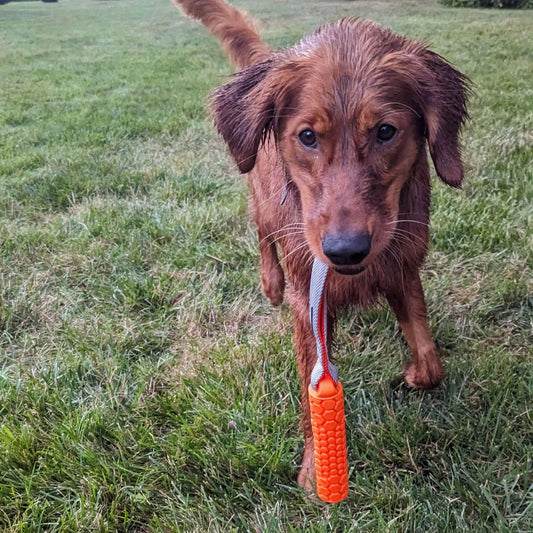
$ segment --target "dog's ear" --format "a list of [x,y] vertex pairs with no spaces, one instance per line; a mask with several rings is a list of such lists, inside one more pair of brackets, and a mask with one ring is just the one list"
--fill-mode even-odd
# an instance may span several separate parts
[[254,167],[258,148],[260,143],[275,126],[276,114],[276,107],[280,92],[278,85],[275,81],[278,61],[271,59],[249,67],[235,74],[231,81],[212,92],[211,107],[216,126],[227,144],[233,157],[242,173],[247,173]]
[[424,100],[423,104],[426,126],[426,134],[432,159],[438,176],[447,184],[453,187],[460,187],[463,179],[463,167],[459,142],[459,133],[461,128],[468,116],[466,105],[469,94],[468,81],[465,76],[450,65],[440,56],[426,49],[423,59],[428,77],[424,84]]

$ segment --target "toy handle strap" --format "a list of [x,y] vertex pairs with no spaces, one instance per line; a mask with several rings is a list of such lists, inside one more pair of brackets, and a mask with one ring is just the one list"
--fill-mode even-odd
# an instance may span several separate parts
[[338,372],[336,367],[329,361],[327,345],[327,312],[326,287],[329,271],[328,266],[319,260],[315,259],[312,270],[310,286],[310,299],[309,304],[310,320],[313,330],[315,338],[317,350],[317,360],[311,375],[311,385],[316,392],[319,382],[323,377],[331,377],[336,385],[338,381]]

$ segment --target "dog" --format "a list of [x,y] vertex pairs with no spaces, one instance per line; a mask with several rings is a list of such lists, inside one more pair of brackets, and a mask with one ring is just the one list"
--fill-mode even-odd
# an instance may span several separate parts
[[314,449],[307,390],[316,357],[316,346],[308,314],[310,275],[314,257],[330,266],[327,297],[328,313],[328,345],[331,341],[337,310],[352,306],[367,306],[383,296],[391,305],[413,355],[404,370],[404,380],[411,388],[428,389],[438,386],[445,374],[430,332],[419,271],[427,252],[430,197],[430,172],[426,146],[437,174],[448,186],[460,188],[464,177],[458,135],[468,117],[469,79],[426,46],[399,35],[370,21],[350,17],[322,27],[293,46],[281,51],[273,51],[259,36],[250,17],[223,0],[171,0],[188,15],[202,22],[218,38],[238,70],[234,77],[213,92],[210,102],[214,121],[241,173],[248,174],[251,212],[257,228],[261,262],[262,290],[273,305],[281,305],[286,291],[294,319],[294,337],[302,394],[301,400],[304,449],[298,484],[310,491],[315,480]]

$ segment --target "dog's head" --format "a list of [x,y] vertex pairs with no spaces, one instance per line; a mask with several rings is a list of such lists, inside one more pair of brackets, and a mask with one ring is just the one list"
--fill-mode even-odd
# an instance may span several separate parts
[[245,173],[253,169],[260,144],[268,138],[273,139],[292,181],[299,190],[306,238],[313,254],[342,272],[355,273],[365,268],[388,244],[398,217],[400,192],[407,181],[413,176],[418,162],[425,161],[425,147],[427,143],[438,176],[450,186],[459,187],[464,177],[458,141],[459,131],[466,118],[467,79],[439,56],[420,44],[399,36],[372,23],[355,19],[344,19],[336,24],[324,27],[298,45],[237,73],[231,81],[214,92],[212,106],[215,121],[241,171]]

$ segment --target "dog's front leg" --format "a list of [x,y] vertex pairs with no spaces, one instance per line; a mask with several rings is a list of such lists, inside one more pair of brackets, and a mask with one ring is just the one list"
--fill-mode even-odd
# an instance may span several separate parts
[[[307,292],[306,296],[302,295],[293,296],[291,300],[294,319],[294,339],[296,350],[297,363],[301,389],[301,398],[302,424],[304,435],[304,448],[301,468],[298,475],[298,484],[307,491],[314,491],[316,478],[314,450],[314,440],[312,430],[308,388],[310,383],[312,370],[317,360],[317,348],[309,316]],[[327,323],[327,345],[330,352],[336,314],[328,310]]]
[[428,389],[435,387],[441,382],[444,377],[445,373],[432,338],[428,324],[426,306],[419,274],[418,272],[406,281],[403,287],[397,291],[391,291],[386,294],[388,300],[395,313],[413,354],[411,361],[407,364],[404,370],[404,377],[407,384],[413,388]]
[[261,281],[263,293],[267,296],[272,305],[277,306],[282,305],[285,285],[285,280],[283,270],[280,264],[275,243],[270,241],[267,236],[263,236],[263,232],[258,231],[259,241],[259,246],[261,262],[260,273],[261,271]]
[[309,400],[308,393],[308,388],[310,381],[311,372],[316,361],[317,355],[315,341],[308,314],[304,309],[298,310],[293,307],[294,319],[294,338],[298,370],[301,388],[301,417],[304,436],[304,448],[301,468],[298,477],[298,484],[306,490],[313,491],[316,477],[314,457],[314,442],[312,430]]

